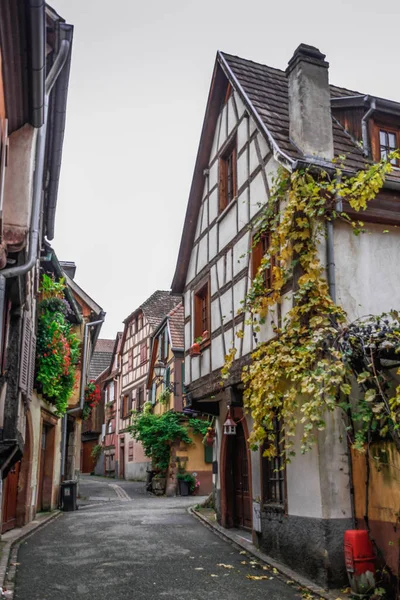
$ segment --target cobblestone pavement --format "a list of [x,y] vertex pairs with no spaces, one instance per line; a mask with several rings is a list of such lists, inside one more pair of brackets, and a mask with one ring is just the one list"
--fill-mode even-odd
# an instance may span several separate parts
[[[194,503],[194,498],[157,498],[146,493],[143,483],[129,482],[94,477],[81,479],[80,492],[86,506],[75,512],[66,513],[27,539],[19,548],[16,582],[16,600],[121,600],[125,599],[148,600],[155,598],[177,600],[288,600],[301,599],[301,593],[273,572],[251,564],[251,559],[217,536],[188,513],[187,508]],[[123,497],[110,484],[118,485],[130,499]]]

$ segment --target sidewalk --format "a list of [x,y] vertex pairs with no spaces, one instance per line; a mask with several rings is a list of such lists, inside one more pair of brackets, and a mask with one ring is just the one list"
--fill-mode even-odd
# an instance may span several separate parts
[[288,567],[265,554],[256,547],[252,542],[252,537],[250,532],[238,529],[226,529],[219,525],[216,519],[216,514],[213,509],[205,508],[190,508],[189,511],[194,517],[202,522],[206,527],[210,528],[218,535],[226,539],[246,552],[277,571],[290,581],[294,582],[303,588],[317,595],[325,600],[347,600],[352,597],[346,592],[338,590],[333,590],[327,591],[308,579],[297,573]]
[[22,527],[13,529],[7,532],[1,536],[0,547],[0,598],[8,599],[13,597],[13,590],[8,588],[8,582],[13,580],[13,576],[17,565],[9,560],[13,553],[13,548],[34,532],[48,524],[51,521],[61,516],[62,512],[57,510],[51,512],[39,513],[33,521]]

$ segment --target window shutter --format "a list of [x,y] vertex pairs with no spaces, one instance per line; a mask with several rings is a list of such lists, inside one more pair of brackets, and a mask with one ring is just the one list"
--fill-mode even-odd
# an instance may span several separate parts
[[36,337],[32,331],[31,333],[30,353],[29,368],[29,372],[28,385],[27,396],[30,400],[32,397],[34,386],[35,374],[36,352]]
[[181,383],[182,394],[186,394],[185,381],[185,364],[182,360],[181,367],[181,371],[182,385]]
[[170,367],[168,367],[165,372],[165,384],[166,388],[168,388],[170,384]]
[[156,403],[156,384],[154,381],[152,385],[151,396],[151,401],[153,405]]
[[31,334],[31,330],[30,319],[26,313],[23,319],[22,345],[21,346],[20,371],[19,387],[26,395],[28,390],[29,376],[29,362],[30,356]]
[[168,333],[167,329],[165,329],[164,334],[164,357],[167,362],[168,359],[168,354],[169,340]]
[[211,464],[213,461],[213,446],[206,446],[208,445],[204,446],[204,460],[206,464]]

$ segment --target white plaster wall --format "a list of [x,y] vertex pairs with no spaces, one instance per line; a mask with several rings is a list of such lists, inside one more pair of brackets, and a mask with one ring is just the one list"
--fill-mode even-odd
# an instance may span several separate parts
[[249,262],[249,242],[250,234],[248,231],[245,235],[240,238],[238,242],[234,245],[233,250],[233,271],[234,277],[247,266]]
[[238,216],[238,226],[240,230],[247,226],[249,219],[249,200],[248,189],[245,189],[240,195],[237,200]]
[[[209,200],[209,220],[211,224],[217,217],[218,215],[218,189],[216,188],[210,193]],[[211,185],[210,188],[212,187]]]
[[221,251],[231,240],[237,233],[236,218],[236,202],[232,202],[229,206],[227,211],[219,222],[219,251]]
[[21,234],[29,227],[32,197],[32,191],[37,130],[26,123],[22,128],[12,133],[9,137],[9,151],[8,164],[5,177],[4,200],[4,223],[7,230],[10,227],[21,229]]
[[[377,314],[400,306],[400,271],[397,267],[400,261],[400,232],[397,228],[380,225],[366,224],[368,232],[357,237],[352,233],[351,227],[335,221],[334,232],[334,240],[337,294],[337,301],[346,311],[350,320],[369,314]],[[385,229],[389,233],[382,233]]]
[[250,144],[250,174],[252,174],[256,169],[259,165],[259,161],[255,143],[254,139]]
[[253,179],[250,184],[250,218],[253,218],[260,210],[260,204],[264,204],[267,200],[267,197],[264,184],[263,178],[261,172]]
[[237,185],[238,189],[240,189],[242,185],[246,182],[248,178],[247,155],[247,151],[245,150],[239,157],[237,161]]
[[207,236],[205,236],[200,240],[199,245],[198,259],[197,266],[197,273],[199,273],[204,267],[207,263],[208,262],[207,243]]
[[205,349],[202,353],[200,359],[200,367],[201,377],[202,377],[209,374],[210,373],[211,365],[211,356],[210,349]]
[[218,369],[222,367],[224,363],[224,358],[225,358],[223,346],[222,335],[216,337],[216,338],[212,340],[212,370]]
[[[291,463],[287,465],[286,472],[287,482],[288,514],[296,516],[320,518],[323,516],[321,502],[322,504],[319,471],[318,449],[315,445],[312,450],[303,455],[299,450],[301,443],[301,428],[298,426],[294,442],[296,450],[296,456],[291,458]],[[302,418],[299,410],[298,421]]]
[[240,151],[247,142],[248,140],[248,121],[245,117],[240,123],[238,127],[237,134],[237,149],[239,153]]
[[218,251],[217,248],[217,225],[215,225],[210,229],[208,238],[209,248],[209,260],[211,260],[216,256]]

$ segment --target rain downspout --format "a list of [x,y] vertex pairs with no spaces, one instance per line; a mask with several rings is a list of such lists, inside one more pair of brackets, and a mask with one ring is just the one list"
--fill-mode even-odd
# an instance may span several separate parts
[[[46,144],[47,122],[49,99],[50,94],[57,79],[60,74],[69,54],[70,44],[69,40],[62,40],[60,46],[58,54],[46,79],[44,103],[44,122],[38,131],[35,155],[35,167],[33,189],[32,209],[31,218],[28,255],[26,263],[21,265],[4,269],[0,272],[0,315],[4,313],[6,283],[6,279],[24,275],[30,271],[36,263],[39,238],[40,221],[44,164],[44,160]],[[3,327],[0,327],[0,348],[2,347],[3,339]]]
[[[376,101],[374,97],[370,101],[370,107],[362,119],[362,133],[363,153],[365,157],[369,157],[370,151],[369,145],[368,126],[368,122],[370,118],[376,109]],[[366,100],[370,99],[367,95]]]

